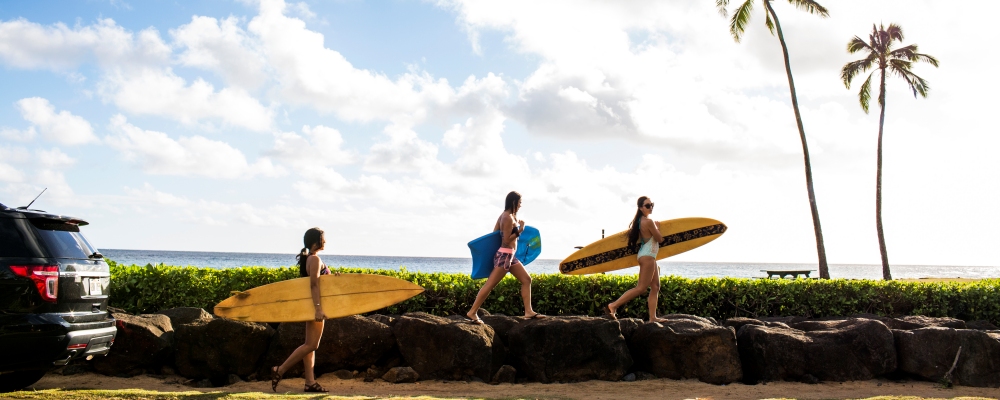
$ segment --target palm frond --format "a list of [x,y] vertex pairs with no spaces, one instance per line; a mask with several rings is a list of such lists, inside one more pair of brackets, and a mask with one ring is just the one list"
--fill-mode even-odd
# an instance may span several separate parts
[[915,56],[917,49],[917,45],[910,45],[893,50],[889,53],[889,57],[895,59],[903,59],[909,61],[915,61]]
[[716,0],[716,6],[721,16],[726,17],[728,16],[727,9],[729,2],[729,0]]
[[872,68],[873,64],[877,57],[874,57],[874,53],[870,53],[870,55],[864,59],[853,61],[844,65],[841,72],[841,78],[846,87],[849,89],[854,77]]
[[921,61],[926,62],[936,67],[940,66],[939,65],[939,61],[935,58],[934,57],[927,54],[915,53],[915,60],[913,61]]
[[884,29],[888,36],[888,41],[903,41],[903,32],[901,27],[895,23],[891,23],[888,29]]
[[871,46],[863,41],[860,37],[856,36],[847,44],[847,51],[850,53],[854,53],[865,49],[869,50],[873,50]]
[[910,69],[911,63],[900,60],[891,60],[889,64],[889,70],[903,78],[907,83],[916,98],[918,94],[922,97],[926,97],[929,90],[929,86],[926,80],[913,73]]
[[744,33],[746,27],[749,22],[751,13],[753,8],[753,0],[746,0],[737,8],[730,21],[730,31],[735,41],[739,42],[743,33]]
[[[859,101],[862,108],[866,114],[869,113],[870,94],[871,86],[871,81],[875,71],[872,71],[867,78],[860,88],[858,95]],[[881,96],[880,98],[880,105],[882,105]]]
[[797,8],[805,11],[811,14],[817,14],[824,18],[829,16],[828,10],[824,7],[814,0],[788,0],[790,4],[794,5]]
[[770,13],[765,13],[766,18],[765,20],[765,24],[772,36],[775,34],[775,26],[771,16]]

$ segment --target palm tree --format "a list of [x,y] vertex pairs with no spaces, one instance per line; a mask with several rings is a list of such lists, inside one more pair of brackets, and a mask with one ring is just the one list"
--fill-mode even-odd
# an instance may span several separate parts
[[[913,63],[923,61],[938,67],[938,60],[929,55],[918,53],[917,44],[892,49],[894,42],[903,41],[903,32],[898,25],[890,24],[887,30],[881,23],[877,29],[874,25],[868,43],[856,36],[847,44],[848,53],[867,52],[867,56],[862,59],[850,62],[844,65],[841,72],[841,78],[846,87],[850,89],[851,81],[858,75],[871,69],[877,68],[880,75],[880,84],[878,100],[881,109],[880,114],[877,150],[876,205],[876,226],[883,270],[883,277],[886,281],[892,279],[888,262],[881,217],[882,149],[882,143],[885,112],[885,92],[887,71],[903,78],[915,96],[919,95],[926,98],[929,88],[927,81],[910,71]],[[862,85],[858,94],[859,101],[863,110],[868,114],[872,78],[876,71],[872,71]]]
[[[807,189],[811,210],[817,247],[820,277],[824,279],[830,279],[819,216],[814,193],[810,158],[791,70],[787,48],[777,15],[770,4],[771,0],[761,0],[765,9],[765,25],[773,35],[776,31],[783,52],[785,69],[790,90],[792,104],[803,151]],[[754,0],[745,0],[735,11],[730,20],[730,32],[735,40],[739,42],[750,19],[750,15],[753,9]],[[815,1],[809,0],[787,0],[790,4],[811,14],[827,17],[828,13],[826,9]],[[730,0],[716,0],[716,5],[719,11],[723,16],[727,16],[727,8]]]

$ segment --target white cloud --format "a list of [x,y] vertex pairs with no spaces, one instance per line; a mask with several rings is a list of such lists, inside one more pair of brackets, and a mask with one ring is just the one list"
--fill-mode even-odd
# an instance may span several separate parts
[[[56,113],[55,109],[47,99],[36,97],[20,99],[16,104],[23,118],[36,126],[44,138],[62,144],[71,145],[82,144],[98,140],[97,139],[90,124],[83,118],[72,114],[65,110]],[[32,137],[35,129],[30,129],[25,136]]]
[[121,109],[135,114],[165,116],[190,125],[203,120],[220,120],[226,125],[261,131],[270,129],[273,122],[273,110],[264,106],[245,90],[235,87],[229,87],[216,91],[213,85],[199,78],[189,85],[185,81],[170,70],[146,69],[136,72],[121,72],[110,74],[102,84],[101,91],[104,97],[112,101]]
[[169,61],[170,49],[160,38],[158,33],[152,29],[143,30],[137,35],[127,31],[110,19],[100,19],[92,25],[71,28],[62,23],[45,26],[22,19],[0,22],[0,61],[14,68],[28,69],[41,68],[57,71],[64,71],[72,69],[86,62],[93,61],[105,66],[126,67],[148,65],[161,65]]
[[16,183],[24,181],[24,175],[21,171],[10,165],[2,162],[0,162],[0,182],[11,183]]
[[274,148],[268,153],[276,158],[301,168],[321,167],[350,164],[355,162],[358,157],[356,153],[342,148],[344,142],[341,133],[335,129],[320,125],[313,127],[307,125],[302,127],[303,136],[292,132],[283,132],[275,134]]
[[178,58],[181,65],[210,69],[220,74],[230,83],[249,89],[257,88],[267,80],[266,64],[255,43],[240,26],[240,20],[233,16],[220,20],[210,17],[194,16],[190,23],[170,31],[176,45],[184,49]]
[[13,129],[15,128],[4,127],[0,128],[0,137],[9,140],[19,142],[26,142],[32,140],[37,134],[34,126],[32,126],[27,129],[23,130]]
[[279,167],[274,166],[268,158],[259,158],[254,164],[249,164],[242,152],[223,142],[211,140],[200,136],[182,137],[176,140],[161,132],[144,130],[129,123],[123,115],[117,115],[111,119],[109,128],[114,133],[105,138],[105,142],[121,152],[126,159],[140,165],[144,171],[153,174],[187,176],[202,176],[212,178],[235,179],[247,179],[258,176],[272,177],[283,174],[283,170]]
[[369,154],[365,161],[365,169],[370,171],[385,172],[421,172],[438,166],[437,155],[438,150],[437,146],[422,139],[408,126],[393,124],[386,127],[384,131],[388,137],[388,140],[377,143],[371,147]]

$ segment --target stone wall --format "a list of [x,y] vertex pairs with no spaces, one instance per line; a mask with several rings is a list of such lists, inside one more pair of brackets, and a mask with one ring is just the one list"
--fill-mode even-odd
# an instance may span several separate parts
[[[695,379],[714,384],[751,383],[786,380],[807,382],[865,380],[881,377],[941,381],[956,362],[950,377],[953,384],[1000,388],[1000,329],[982,321],[969,322],[948,318],[906,317],[898,319],[872,315],[819,319],[795,317],[765,318],[733,318],[722,322],[689,315],[667,315],[664,322],[646,323],[640,320],[569,316],[529,319],[496,315],[483,316],[484,325],[473,324],[462,316],[441,317],[423,313],[410,313],[399,316],[353,316],[327,321],[314,366],[317,374],[334,372],[340,378],[384,379],[394,382],[433,379],[499,382],[570,382],[594,379],[616,381],[648,378]],[[218,318],[198,308],[178,308],[140,316],[116,312],[118,335],[109,355],[92,360],[88,366],[103,374],[121,376],[174,373],[195,382],[221,386],[238,380],[266,379],[270,367],[281,363],[303,340],[303,325],[250,323]],[[286,377],[300,375],[301,365],[287,372]]]

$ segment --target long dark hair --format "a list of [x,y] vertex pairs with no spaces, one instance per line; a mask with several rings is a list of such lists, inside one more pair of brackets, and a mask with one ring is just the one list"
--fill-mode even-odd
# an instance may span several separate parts
[[629,226],[628,237],[628,249],[636,248],[639,244],[641,233],[641,218],[643,215],[641,209],[645,201],[650,198],[646,196],[640,196],[637,201],[637,210],[635,216]]
[[324,231],[317,227],[315,227],[307,230],[304,235],[303,239],[304,247],[296,257],[300,270],[300,276],[308,276],[307,268],[306,268],[308,256],[310,255],[313,246],[322,242]]
[[521,195],[516,191],[512,191],[507,194],[505,201],[504,211],[509,211],[516,219],[516,215],[519,201],[521,200]]

